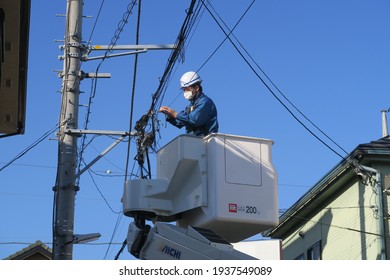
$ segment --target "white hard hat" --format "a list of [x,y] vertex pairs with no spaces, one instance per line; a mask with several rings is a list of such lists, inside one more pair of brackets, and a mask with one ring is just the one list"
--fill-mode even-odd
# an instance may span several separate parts
[[202,80],[199,75],[195,72],[194,71],[190,71],[183,74],[183,75],[180,80],[181,87],[184,88],[192,85],[197,83],[201,83],[202,81]]

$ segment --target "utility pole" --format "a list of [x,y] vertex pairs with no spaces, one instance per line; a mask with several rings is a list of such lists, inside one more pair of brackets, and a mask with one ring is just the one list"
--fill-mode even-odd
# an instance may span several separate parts
[[70,129],[78,129],[78,123],[79,90],[80,80],[80,63],[82,55],[82,18],[83,0],[73,0],[67,2],[65,39],[64,50],[64,60],[62,76],[62,102],[60,116],[59,143],[59,153],[56,184],[53,189],[55,193],[55,207],[53,235],[53,260],[71,260],[73,253],[74,231],[74,215],[75,195],[79,188],[75,184],[76,180],[75,177],[77,165],[77,141],[78,135],[66,132]]

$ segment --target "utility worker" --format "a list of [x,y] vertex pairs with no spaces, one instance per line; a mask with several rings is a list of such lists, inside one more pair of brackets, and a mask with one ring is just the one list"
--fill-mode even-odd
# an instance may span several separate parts
[[217,110],[213,101],[203,93],[202,85],[201,87],[202,80],[196,72],[188,71],[180,79],[181,88],[184,93],[184,97],[191,102],[184,110],[179,113],[167,106],[162,106],[159,111],[165,114],[168,122],[179,128],[186,127],[186,133],[198,136],[206,136],[209,134],[218,132]]

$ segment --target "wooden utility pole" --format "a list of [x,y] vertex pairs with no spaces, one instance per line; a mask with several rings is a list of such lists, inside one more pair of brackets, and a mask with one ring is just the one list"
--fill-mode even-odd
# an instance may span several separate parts
[[72,259],[73,252],[74,230],[74,215],[75,195],[79,187],[75,185],[76,181],[77,153],[77,141],[78,135],[66,132],[70,129],[78,129],[78,108],[79,104],[80,64],[82,53],[82,18],[83,0],[67,0],[66,23],[65,39],[64,48],[64,60],[62,76],[62,102],[60,116],[59,145],[59,153],[56,184],[53,189],[55,193],[55,205],[53,237],[53,259],[58,260],[68,260]]

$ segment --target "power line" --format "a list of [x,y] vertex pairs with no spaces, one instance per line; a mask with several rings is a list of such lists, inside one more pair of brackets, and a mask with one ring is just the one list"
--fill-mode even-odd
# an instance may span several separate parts
[[[237,22],[229,32],[229,33],[217,47],[212,53],[206,60],[198,69],[196,72],[199,72],[209,61],[215,54],[226,41],[230,35],[232,35],[234,36],[233,32],[250,9],[253,5],[255,1],[256,0],[253,0],[248,7],[244,12]],[[214,9],[212,6],[211,7]],[[226,24],[225,25],[226,27]]]
[[58,123],[57,125],[45,133],[29,146],[17,155],[11,160],[2,167],[0,168],[0,172],[4,170],[6,168],[25,155],[40,143],[44,140],[55,131],[59,128],[59,127]]
[[[258,78],[279,103],[289,112],[291,116],[313,136],[330,150],[343,159],[346,158],[343,156],[334,149],[317,135],[296,116],[292,111],[275,93],[256,70],[243,53],[233,41],[223,27],[216,17],[213,13],[205,3],[204,0],[201,0],[206,9],[228,39],[239,54],[252,71]],[[240,44],[242,49],[244,49],[246,53],[248,53],[242,45]],[[343,148],[342,151],[348,154]],[[209,3],[210,7],[212,5]],[[292,107],[296,108],[295,106]]]
[[374,232],[370,232],[362,230],[360,230],[348,227],[335,225],[333,224],[325,223],[321,221],[314,221],[310,219],[298,216],[297,217],[296,215],[292,217],[298,219],[303,220],[309,222],[316,223],[330,227],[336,228],[344,230],[349,231],[366,234],[368,235],[372,235],[380,237],[387,237],[380,234]]
[[[136,53],[135,55],[134,66],[132,90],[130,106],[129,126],[129,130],[130,132],[132,128],[134,109],[134,105],[135,93],[137,73],[138,61],[138,54]],[[136,29],[136,45],[138,45],[139,41],[140,26],[141,14],[141,5],[142,1],[138,0],[138,13]],[[130,154],[131,148],[131,141],[128,141],[126,161],[125,168],[124,184],[126,183],[128,175],[129,161]],[[111,240],[112,241],[115,235],[122,217],[118,217],[114,229],[112,233]],[[104,258],[105,260],[107,257],[108,253],[111,246],[111,244],[108,245]],[[123,250],[124,247],[123,244],[121,250],[117,253],[117,257]]]
[[97,25],[98,19],[99,21],[100,16],[105,0],[102,0],[100,6],[98,13],[93,26],[91,33],[87,42],[88,42],[89,45],[90,43],[96,27]]
[[[246,10],[245,10],[243,14],[239,19],[232,29],[231,29],[229,33],[216,48],[202,64],[196,71],[196,72],[200,72],[202,68],[206,65],[217,52],[227,40],[228,36],[230,36],[245,16],[252,6],[254,4],[255,0],[253,0]],[[169,104],[168,106],[170,106],[176,101],[180,94],[178,94]]]
[[[289,99],[279,88],[266,73],[254,59],[253,57],[246,49],[232,32],[233,31],[235,27],[234,27],[229,34],[230,35],[231,33],[233,37],[248,56],[251,60],[263,74],[272,85],[282,96],[297,112],[301,115],[312,125],[328,139],[347,155],[349,153],[344,149],[329,136],[322,130],[312,121],[298,108],[292,103]],[[229,30],[229,28],[210,3],[210,5],[214,11],[228,30]],[[253,0],[252,5],[253,3],[256,0]]]
[[103,200],[108,207],[111,211],[112,212],[115,214],[121,214],[121,212],[119,211],[115,211],[108,202],[107,200],[101,191],[96,182],[93,176],[91,171],[88,168],[88,172],[91,178],[91,179],[97,190],[103,199]]
[[122,219],[123,215],[118,215],[117,220],[116,222],[111,236],[110,241],[108,244],[109,245],[106,250],[104,257],[104,259],[107,259],[108,253],[110,248],[113,243],[113,240],[116,233],[119,227],[119,225]]
[[278,186],[290,187],[299,188],[311,188],[311,186],[305,185],[288,184],[286,184],[288,183],[279,183]]
[[199,15],[201,6],[198,4],[195,8],[196,0],[192,0],[190,6],[187,11],[187,15],[183,23],[175,43],[175,48],[172,52],[168,60],[166,67],[162,76],[158,87],[152,98],[152,103],[150,109],[151,111],[156,109],[158,100],[162,101],[164,93],[165,92],[167,83],[170,79],[171,74],[173,68],[183,51],[184,46],[186,39],[191,32],[194,25]]
[[[42,168],[53,169],[58,167],[55,166],[48,166],[44,165],[32,164],[24,164],[20,163],[20,164],[13,163],[11,165],[16,166],[31,167]],[[5,162],[0,162],[0,164],[8,164]]]
[[121,248],[120,249],[116,255],[114,259],[116,260],[118,259],[120,255],[123,251],[127,244],[127,237],[122,244]]
[[[131,131],[133,126],[133,125],[134,103],[137,73],[138,59],[138,55],[137,53],[135,54],[134,67],[133,80],[130,106],[129,127],[129,131]],[[136,45],[138,45],[139,41],[140,24],[141,12],[141,0],[139,0],[138,7],[138,16],[136,30]],[[128,143],[125,170],[125,179],[124,177],[125,182],[126,182],[128,175],[129,160],[131,147],[131,142],[129,141]]]

